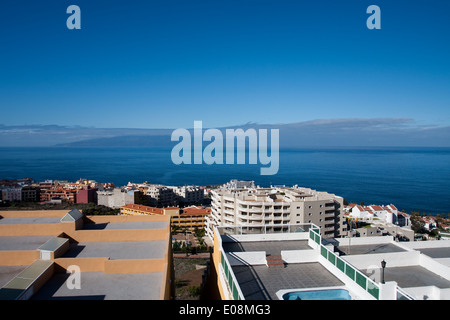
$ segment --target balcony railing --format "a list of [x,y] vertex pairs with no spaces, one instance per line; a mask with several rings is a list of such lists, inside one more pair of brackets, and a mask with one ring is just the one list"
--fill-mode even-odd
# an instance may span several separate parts
[[291,233],[308,232],[311,228],[311,226],[315,226],[319,231],[319,227],[318,227],[311,223],[301,224],[267,224],[256,223],[242,226],[229,225],[217,227],[217,229],[220,235],[235,235],[252,234],[255,232],[249,232],[249,227],[253,228],[257,227],[261,230],[257,233],[267,234],[265,233],[273,233],[271,229],[273,227],[278,228],[282,227],[284,231],[279,233]]
[[320,251],[321,256],[324,258],[348,277],[371,295],[376,299],[379,300],[379,292],[380,290],[378,284],[377,284],[351,264],[342,259],[328,248],[322,244],[322,241],[319,229],[317,226],[316,228],[312,228],[309,232],[310,239],[319,245]]

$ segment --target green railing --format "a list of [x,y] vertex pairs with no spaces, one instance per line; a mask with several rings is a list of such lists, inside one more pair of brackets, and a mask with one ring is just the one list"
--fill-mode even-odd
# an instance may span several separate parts
[[226,256],[227,255],[222,252],[221,253],[221,265],[225,275],[225,278],[227,282],[232,296],[234,300],[244,300],[244,298],[241,292],[240,291],[238,284],[228,260]]
[[328,261],[348,277],[371,295],[378,300],[379,298],[379,286],[372,280],[353,266],[347,262],[342,259],[337,255],[329,249],[322,244],[319,227],[313,225],[309,231],[309,238],[313,241],[319,245],[320,251],[321,256]]

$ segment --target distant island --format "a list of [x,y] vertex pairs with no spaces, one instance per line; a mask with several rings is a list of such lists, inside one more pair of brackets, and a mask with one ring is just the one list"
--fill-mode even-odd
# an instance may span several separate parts
[[[418,125],[413,119],[401,118],[351,119],[322,119],[280,124],[265,124],[249,123],[219,128],[216,128],[223,131],[229,128],[256,129],[279,129],[280,135],[280,148],[296,148],[329,146],[333,145],[345,147],[358,146],[396,146],[413,147],[417,146],[440,147],[450,147],[450,126],[428,126]],[[97,128],[77,126],[36,125],[9,126],[0,124],[0,147],[36,147],[40,146],[75,147],[162,147],[173,145],[170,139],[172,131],[178,128],[155,129],[147,128]],[[204,123],[205,130],[208,124]]]

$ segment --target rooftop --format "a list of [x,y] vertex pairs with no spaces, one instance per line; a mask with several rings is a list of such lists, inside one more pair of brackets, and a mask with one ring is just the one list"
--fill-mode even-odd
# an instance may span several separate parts
[[[228,283],[228,294],[235,299],[278,299],[282,297],[281,293],[306,289],[319,290],[325,288],[345,288],[353,299],[376,300],[414,299],[450,299],[450,241],[427,241],[427,243],[407,242],[396,242],[392,236],[322,239],[317,232],[319,228],[310,223],[310,226],[288,228],[290,232],[276,233],[245,233],[246,228],[235,229],[218,226],[216,233],[221,253],[219,277],[225,275]],[[387,261],[385,272],[385,283],[381,282],[381,261]]]
[[69,274],[65,273],[59,273],[54,275],[30,300],[144,300],[159,300],[163,277],[161,273],[146,273],[124,274],[106,274],[102,272],[84,272],[81,277],[80,289],[74,290],[68,289],[66,282]]
[[84,225],[84,230],[131,230],[136,229],[134,230],[145,229],[162,229],[167,228],[169,222],[165,221],[151,221],[153,222],[145,221],[140,221],[138,222],[112,222],[92,223],[88,223]]
[[441,248],[429,248],[417,249],[417,250],[426,255],[432,258],[450,258],[450,247],[445,247]]
[[[430,286],[435,286],[442,289],[450,288],[450,281],[440,276],[421,266],[417,265],[410,265],[412,266],[395,267],[391,267],[387,266],[385,269],[385,281],[393,281],[397,282],[400,287],[405,288],[415,287]],[[369,275],[371,275],[364,270],[360,270]]]
[[341,256],[346,255],[352,255],[371,254],[386,253],[399,252],[403,252],[406,250],[391,243],[382,243],[380,244],[376,244],[354,245],[341,245],[334,248]]
[[71,244],[69,250],[61,258],[69,258],[102,257],[106,257],[110,259],[164,259],[166,241],[109,241],[107,242],[82,242]]
[[319,263],[302,263],[300,264],[288,264],[284,267],[269,268],[265,265],[245,266],[234,266],[233,270],[240,285],[242,291],[246,300],[277,300],[276,292],[280,290],[280,288],[287,289],[310,288],[336,286],[341,286],[345,284]]
[[24,250],[36,250],[54,236],[29,236],[25,237],[21,236],[4,236],[0,238],[0,251]]
[[[58,212],[33,211],[0,211],[0,287],[0,298],[6,299],[51,299],[167,299],[170,295],[166,284],[170,279],[170,264],[168,258],[170,243],[170,217],[158,215],[128,216],[90,216],[86,217],[77,211],[62,210]],[[69,274],[67,268],[72,265],[80,267],[81,290],[69,290],[65,282]]]

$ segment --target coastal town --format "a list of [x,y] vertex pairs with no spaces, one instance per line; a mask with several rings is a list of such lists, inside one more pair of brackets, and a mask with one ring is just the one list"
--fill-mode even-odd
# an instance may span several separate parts
[[[173,224],[190,230],[194,228],[207,229],[207,234],[212,234],[212,225],[217,226],[220,220],[217,211],[223,200],[218,200],[225,194],[238,194],[237,190],[248,188],[253,189],[266,189],[268,194],[277,190],[284,193],[294,189],[304,189],[312,196],[333,199],[340,203],[338,208],[328,207],[318,211],[312,205],[301,210],[314,209],[307,213],[311,219],[301,219],[294,222],[291,214],[284,213],[280,222],[287,223],[313,222],[325,228],[325,234],[335,237],[350,236],[358,237],[391,234],[399,241],[430,240],[446,239],[450,237],[450,220],[447,212],[431,216],[423,212],[399,210],[394,204],[378,204],[350,203],[344,198],[326,193],[296,186],[292,188],[280,187],[263,188],[256,186],[254,181],[241,181],[234,179],[221,185],[191,186],[169,186],[147,182],[137,183],[130,182],[122,187],[110,182],[105,183],[87,179],[80,179],[73,182],[62,180],[48,180],[37,182],[30,178],[14,180],[0,180],[0,210],[47,209],[81,207],[86,214],[101,215],[128,214],[166,214],[163,212],[172,210],[170,216],[180,216],[173,220]],[[250,220],[229,218],[231,214],[225,210],[224,219],[229,225],[246,224]],[[183,221],[181,217],[202,216],[201,223],[193,224]],[[320,218],[324,213],[328,214],[332,211],[335,218]],[[270,216],[271,221],[278,222],[277,217]],[[258,220],[262,223],[266,223],[268,218]],[[206,217],[210,217],[208,225]]]
[[[63,279],[72,265],[80,266],[82,278],[94,277],[93,282],[105,280],[95,278],[94,273],[103,272],[104,276],[112,278],[116,274],[127,274],[129,286],[143,281],[136,276],[152,275],[152,289],[141,288],[138,295],[108,297],[112,299],[208,299],[243,300],[304,299],[310,293],[302,293],[309,286],[345,288],[351,299],[447,299],[450,295],[450,240],[448,214],[429,215],[401,210],[393,204],[378,204],[350,203],[341,196],[296,185],[261,187],[254,182],[234,179],[221,185],[195,186],[169,186],[147,182],[138,183],[130,182],[122,187],[83,178],[74,182],[58,180],[35,181],[31,178],[0,181],[0,298],[5,299],[51,299],[74,295],[75,291],[65,288]],[[51,280],[32,279],[33,286],[24,286],[23,291],[8,291],[29,268],[40,270]],[[387,282],[380,278],[380,260],[388,263]],[[270,282],[268,270],[271,278],[290,277],[293,283],[278,284]],[[310,274],[312,264],[318,274]],[[260,281],[268,281],[258,289]]]

